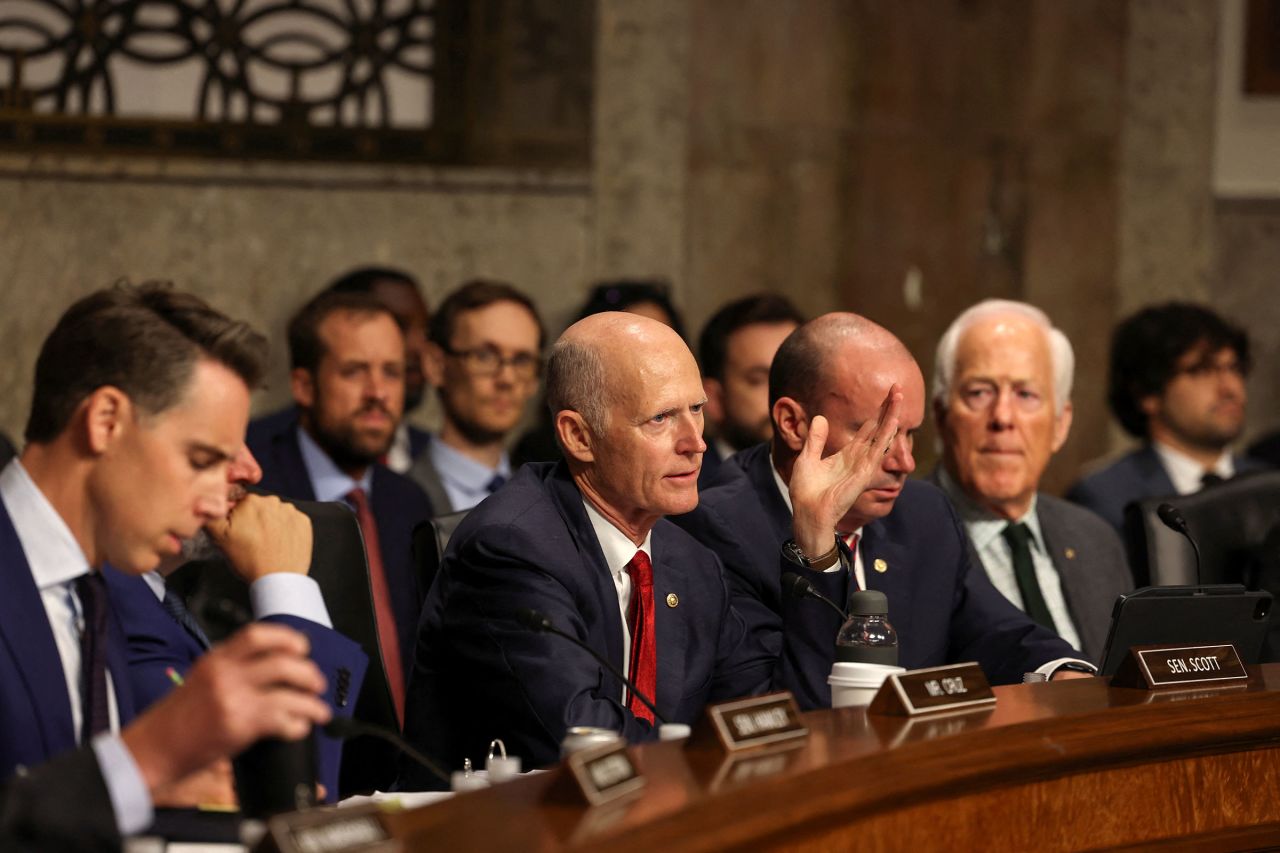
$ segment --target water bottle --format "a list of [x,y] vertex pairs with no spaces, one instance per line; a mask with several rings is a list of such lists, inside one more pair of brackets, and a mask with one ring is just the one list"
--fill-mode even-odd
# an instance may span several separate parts
[[840,662],[898,666],[898,634],[887,619],[888,603],[884,593],[873,590],[857,590],[849,596],[848,618],[838,633],[836,643],[836,659]]

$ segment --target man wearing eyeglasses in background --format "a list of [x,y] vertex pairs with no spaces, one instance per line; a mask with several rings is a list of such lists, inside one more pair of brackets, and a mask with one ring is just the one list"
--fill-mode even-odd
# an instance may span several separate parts
[[505,282],[475,280],[464,284],[445,298],[429,325],[426,376],[440,396],[444,424],[408,473],[427,493],[438,515],[472,508],[506,482],[512,473],[506,442],[538,388],[544,332],[536,307],[526,295]]
[[1124,509],[1129,503],[1149,497],[1190,494],[1244,472],[1263,468],[1259,462],[1231,454],[1231,446],[1243,432],[1247,397],[1245,380],[1250,366],[1249,340],[1246,332],[1202,305],[1174,302],[1144,308],[1120,324],[1113,335],[1107,399],[1114,415],[1127,432],[1144,442],[1142,447],[1075,484],[1066,497],[1096,512],[1123,533]]

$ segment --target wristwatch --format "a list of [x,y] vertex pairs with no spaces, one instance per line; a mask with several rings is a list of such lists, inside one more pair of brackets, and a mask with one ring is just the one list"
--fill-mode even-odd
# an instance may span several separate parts
[[807,556],[793,539],[788,539],[783,546],[784,557],[801,567],[817,571],[825,571],[838,563],[840,559],[838,540],[833,542],[833,547],[829,552],[812,559]]
[[1050,678],[1059,671],[1064,670],[1084,673],[1091,675],[1098,675],[1097,668],[1085,663],[1076,661],[1068,661],[1058,665],[1050,675]]

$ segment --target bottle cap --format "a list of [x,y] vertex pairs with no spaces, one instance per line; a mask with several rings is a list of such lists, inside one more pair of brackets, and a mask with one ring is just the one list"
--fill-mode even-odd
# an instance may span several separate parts
[[849,615],[868,616],[887,616],[888,608],[887,598],[883,592],[872,590],[859,590],[851,595],[849,599]]

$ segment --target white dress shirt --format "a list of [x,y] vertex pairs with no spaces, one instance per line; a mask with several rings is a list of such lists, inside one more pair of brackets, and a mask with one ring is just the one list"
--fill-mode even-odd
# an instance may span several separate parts
[[[626,567],[638,551],[643,551],[652,560],[651,543],[652,531],[648,533],[643,543],[638,546],[625,534],[608,520],[584,497],[583,502],[610,572],[617,592],[622,630],[623,649],[621,671],[630,678],[630,646],[631,640],[627,619],[631,599],[632,583]],[[626,689],[624,685],[622,701],[626,701]]]
[[[16,458],[0,474],[0,499],[8,512],[44,605],[64,674],[74,729],[78,738],[82,730],[83,716],[80,682],[81,665],[80,638],[84,626],[82,608],[75,590],[75,580],[91,571],[87,559],[67,525]],[[109,671],[107,679],[110,732],[98,735],[92,741],[122,836],[140,832],[153,821],[152,802],[141,772],[119,736],[120,723],[113,682]]]
[[1169,477],[1178,495],[1194,494],[1203,488],[1202,479],[1206,473],[1213,473],[1225,479],[1231,479],[1235,474],[1234,459],[1229,450],[1225,451],[1208,471],[1197,461],[1183,453],[1161,442],[1153,441],[1152,447]]

